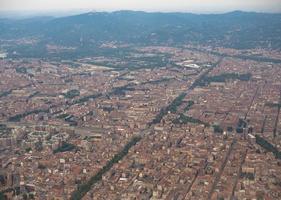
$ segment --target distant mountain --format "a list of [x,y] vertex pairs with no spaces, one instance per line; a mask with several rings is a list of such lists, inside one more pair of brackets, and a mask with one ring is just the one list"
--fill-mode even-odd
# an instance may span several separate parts
[[119,11],[117,12],[92,12],[73,16],[58,18],[45,17],[20,20],[16,20],[0,19],[0,39],[16,39],[26,37],[32,37],[36,38],[40,41],[39,45],[49,44],[53,44],[69,46],[87,47],[96,46],[106,42],[112,42],[127,43],[139,45],[171,45],[194,44],[203,44],[207,45],[228,47],[240,49],[260,47],[265,48],[281,49],[281,14],[250,13],[237,11],[224,14],[201,14],[179,13],[153,13],[129,11]]

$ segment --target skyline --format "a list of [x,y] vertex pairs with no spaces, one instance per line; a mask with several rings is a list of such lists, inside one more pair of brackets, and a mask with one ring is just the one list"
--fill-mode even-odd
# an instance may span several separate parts
[[250,0],[246,1],[240,0],[232,0],[228,1],[222,0],[205,0],[204,4],[194,0],[189,1],[179,0],[169,1],[171,0],[155,0],[151,1],[145,0],[120,0],[116,1],[112,0],[97,1],[85,0],[61,0],[57,1],[53,0],[45,1],[47,0],[25,0],[24,2],[17,0],[0,0],[0,12],[4,13],[11,12],[16,12],[19,14],[29,14],[52,13],[56,13],[60,14],[62,12],[68,13],[69,12],[76,13],[88,11],[106,11],[129,10],[134,10],[152,12],[181,12],[204,13],[222,13],[236,10],[260,12],[281,12],[281,0]]

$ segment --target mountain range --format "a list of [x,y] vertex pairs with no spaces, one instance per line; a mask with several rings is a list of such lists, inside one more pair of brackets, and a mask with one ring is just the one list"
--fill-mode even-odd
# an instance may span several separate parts
[[[28,19],[17,20],[13,19],[0,19],[0,39],[2,43],[6,41],[26,39],[33,39],[37,41],[33,48],[39,48],[44,51],[46,44],[60,45],[80,49],[96,48],[102,44],[110,42],[121,44],[144,45],[161,45],[178,46],[186,44],[197,44],[240,49],[259,48],[281,49],[281,14],[274,14],[234,11],[229,13],[221,14],[202,14],[180,13],[153,13],[133,11],[117,11],[115,12],[93,12],[77,15],[57,18],[53,17],[36,17]],[[24,49],[26,44],[16,45],[8,44],[5,50]]]

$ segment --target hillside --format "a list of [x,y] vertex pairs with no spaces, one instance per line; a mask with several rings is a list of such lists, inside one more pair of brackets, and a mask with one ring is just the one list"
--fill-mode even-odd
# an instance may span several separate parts
[[[112,42],[124,44],[124,43],[136,45],[168,45],[173,46],[187,44],[199,44],[228,47],[232,48],[241,49],[255,48],[259,47],[264,48],[281,49],[281,14],[249,13],[237,11],[224,14],[204,14],[174,13],[152,13],[129,11],[120,11],[111,13],[103,12],[87,13],[73,16],[58,18],[44,17],[21,20],[0,19],[0,39],[4,41],[26,38],[36,40],[31,49],[37,49],[37,52],[45,52],[45,45],[49,44],[75,47],[80,51],[87,49],[94,49],[104,43]],[[30,48],[30,46],[8,44],[8,49],[20,51]]]

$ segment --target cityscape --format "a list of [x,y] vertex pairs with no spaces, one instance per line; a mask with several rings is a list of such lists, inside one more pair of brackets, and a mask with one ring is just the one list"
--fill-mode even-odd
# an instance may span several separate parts
[[[94,16],[102,30],[112,30],[107,23],[103,28],[104,18],[120,16],[119,20],[132,32],[137,31],[121,18],[130,14],[142,27],[139,15],[154,15],[124,11],[124,13],[89,13],[67,17],[46,19],[28,19],[24,21],[0,19],[0,73],[0,199],[85,200],[216,200],[281,200],[281,75],[281,14],[267,14],[236,12],[229,14],[229,21],[238,19],[260,21],[272,20],[272,23],[264,23],[273,31],[269,33],[257,24],[255,28],[248,27],[250,31],[259,30],[260,36],[241,34],[235,37],[236,26],[226,35],[218,30],[218,35],[212,36],[205,32],[190,42],[183,42],[187,38],[180,38],[181,30],[166,33],[166,27],[154,34],[150,32],[138,39],[128,35],[107,37],[105,32],[93,33],[98,39],[91,43],[91,39],[79,29],[76,23]],[[173,24],[181,29],[180,23],[175,25],[171,15],[155,16],[151,18]],[[71,27],[72,32],[61,28],[62,24]],[[50,29],[50,24],[58,26]],[[9,36],[11,29],[16,30]],[[160,39],[161,30],[164,39]],[[208,18],[217,17],[205,15]]]

